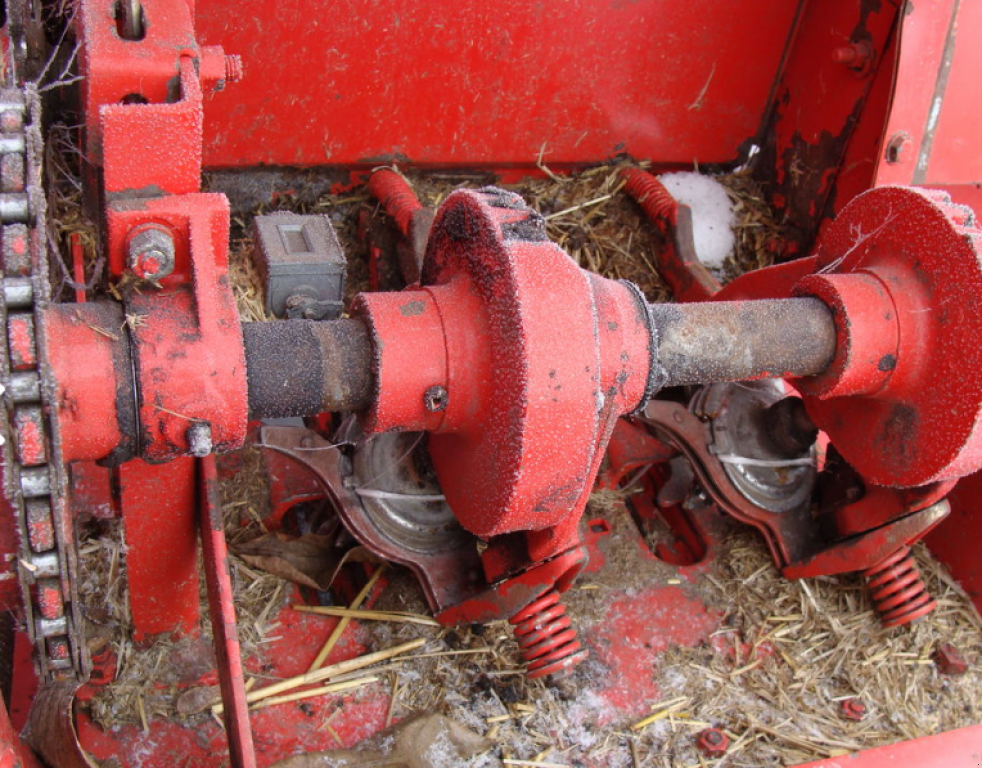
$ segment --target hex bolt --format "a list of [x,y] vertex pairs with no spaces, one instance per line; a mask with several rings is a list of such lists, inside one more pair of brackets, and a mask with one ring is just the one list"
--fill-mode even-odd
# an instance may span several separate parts
[[186,435],[189,451],[191,455],[198,458],[202,458],[207,456],[213,451],[212,431],[209,422],[195,422],[187,430]]
[[874,55],[873,49],[868,41],[860,41],[833,49],[832,57],[833,61],[844,65],[858,74],[865,75],[871,71]]
[[718,728],[709,728],[697,734],[696,745],[700,752],[707,757],[719,757],[727,752],[729,745],[729,738],[725,732]]
[[428,388],[424,394],[424,405],[426,410],[433,413],[443,411],[447,408],[449,396],[447,390],[442,386],[436,385]]
[[950,676],[960,676],[966,674],[969,665],[957,647],[949,643],[941,643],[931,656],[941,673]]
[[858,722],[863,720],[867,713],[867,708],[864,702],[857,698],[849,698],[843,700],[840,705],[840,714],[844,719]]
[[173,237],[169,230],[159,225],[143,225],[139,228],[131,231],[128,248],[128,262],[133,274],[142,279],[157,281],[171,274],[175,266],[175,247]]

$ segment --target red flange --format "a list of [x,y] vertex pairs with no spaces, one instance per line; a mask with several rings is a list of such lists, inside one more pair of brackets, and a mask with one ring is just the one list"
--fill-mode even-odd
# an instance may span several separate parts
[[827,302],[835,315],[838,334],[836,358],[825,375],[795,382],[805,395],[808,412],[846,459],[871,484],[896,487],[912,487],[966,475],[982,466],[982,319],[978,309],[982,291],[982,232],[976,226],[970,209],[952,205],[946,194],[925,190],[886,187],[871,190],[852,201],[827,230],[816,253],[816,273],[798,282],[794,292],[799,295],[814,295]]
[[433,224],[421,288],[400,293],[361,294],[354,309],[366,319],[374,338],[376,398],[365,424],[370,431],[423,430],[431,432],[429,446],[446,498],[463,525],[478,536],[489,537],[513,531],[544,531],[541,542],[533,538],[529,555],[533,561],[567,549],[575,540],[575,528],[616,418],[645,403],[651,360],[651,335],[642,296],[633,286],[596,277],[584,271],[546,237],[542,220],[516,195],[496,189],[455,191],[440,209]]

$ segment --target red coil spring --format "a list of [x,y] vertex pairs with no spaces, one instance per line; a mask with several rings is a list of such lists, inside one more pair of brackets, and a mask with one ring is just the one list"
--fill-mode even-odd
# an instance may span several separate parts
[[559,592],[553,588],[510,619],[514,633],[527,663],[527,678],[533,679],[550,675],[562,676],[566,674],[587,656],[587,652],[576,638],[576,632],[561,600]]
[[626,168],[621,170],[621,176],[626,180],[625,190],[638,202],[649,218],[657,225],[660,219],[675,224],[678,206],[677,202],[660,181],[649,173],[637,168]]
[[371,195],[380,201],[385,210],[395,221],[398,228],[403,235],[408,237],[413,217],[415,213],[423,208],[411,187],[404,178],[394,171],[387,169],[380,169],[372,174],[369,180],[368,188]]
[[906,545],[879,564],[864,571],[876,609],[879,614],[884,627],[894,627],[909,623],[930,613],[938,604],[929,594],[910,549]]

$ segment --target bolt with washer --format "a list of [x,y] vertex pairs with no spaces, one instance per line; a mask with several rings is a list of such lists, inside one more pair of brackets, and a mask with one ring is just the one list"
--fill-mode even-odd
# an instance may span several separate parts
[[170,275],[175,267],[175,246],[172,234],[167,228],[159,225],[145,225],[130,235],[128,249],[128,263],[133,274],[142,279],[157,281]]
[[709,728],[699,733],[696,742],[696,746],[702,754],[708,757],[717,757],[725,754],[729,746],[729,738],[725,732],[718,728]]

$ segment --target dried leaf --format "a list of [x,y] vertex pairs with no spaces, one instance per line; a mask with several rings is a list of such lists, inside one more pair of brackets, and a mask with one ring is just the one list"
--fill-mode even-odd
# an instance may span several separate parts
[[322,591],[329,589],[342,566],[351,562],[382,562],[363,547],[357,546],[341,552],[335,547],[336,537],[312,534],[295,537],[279,532],[265,535],[235,548],[235,553],[249,564],[276,576]]
[[328,589],[339,560],[335,537],[311,534],[295,537],[279,532],[265,535],[237,547],[235,551],[248,564],[285,579],[322,591]]

